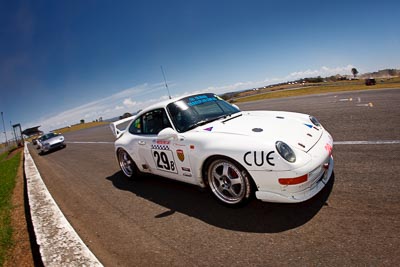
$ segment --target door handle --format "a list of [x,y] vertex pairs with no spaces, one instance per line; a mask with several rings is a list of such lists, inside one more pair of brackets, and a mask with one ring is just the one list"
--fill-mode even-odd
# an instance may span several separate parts
[[145,145],[147,143],[145,141],[141,140],[137,142],[139,143],[137,144],[141,145]]

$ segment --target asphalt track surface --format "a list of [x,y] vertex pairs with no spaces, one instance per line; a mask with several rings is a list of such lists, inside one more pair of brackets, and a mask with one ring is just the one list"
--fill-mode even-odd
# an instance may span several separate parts
[[305,266],[341,266],[345,265],[394,266],[400,262],[400,186],[399,181],[400,165],[400,89],[387,90],[364,91],[269,100],[240,104],[241,110],[283,110],[307,113],[316,116],[334,138],[335,176],[325,189],[311,200],[298,204],[272,204],[255,200],[243,208],[233,209],[222,206],[207,192],[202,192],[193,186],[153,176],[147,176],[137,181],[128,181],[120,171],[115,157],[112,143],[114,139],[108,125],[65,134],[68,147],[40,157],[30,144],[29,149],[45,183],[66,217],[90,249],[105,266]]

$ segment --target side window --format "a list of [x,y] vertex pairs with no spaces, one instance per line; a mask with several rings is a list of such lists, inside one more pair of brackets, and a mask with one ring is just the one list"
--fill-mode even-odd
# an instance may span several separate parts
[[142,132],[141,122],[141,118],[138,118],[130,125],[129,132],[133,134],[141,134]]
[[129,128],[129,132],[133,134],[150,134],[154,135],[159,133],[159,132],[165,128],[170,127],[171,127],[171,125],[164,109],[156,109],[158,110],[153,110],[148,112],[144,114],[133,122]]

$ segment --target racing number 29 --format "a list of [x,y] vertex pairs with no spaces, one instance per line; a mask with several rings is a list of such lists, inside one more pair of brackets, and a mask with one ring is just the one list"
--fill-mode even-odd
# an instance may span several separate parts
[[171,171],[175,172],[175,164],[173,160],[169,160],[168,155],[163,151],[155,151],[154,150],[153,155],[156,161],[157,168],[162,169],[167,171]]

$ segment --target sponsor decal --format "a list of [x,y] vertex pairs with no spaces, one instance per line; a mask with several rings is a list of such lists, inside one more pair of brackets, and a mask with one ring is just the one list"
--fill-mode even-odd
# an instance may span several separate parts
[[191,172],[191,169],[187,167],[182,167],[182,171],[189,172]]
[[332,153],[332,148],[333,150],[332,144],[331,146],[328,142],[325,146],[325,148],[330,156]]
[[152,150],[152,154],[157,169],[163,171],[175,173],[177,173],[177,170],[172,151],[168,150],[162,150],[158,149],[160,150]]
[[313,125],[307,124],[303,124],[309,128],[313,128]]
[[153,144],[152,146],[151,144],[151,149],[160,150],[170,150],[168,145],[162,145],[156,144],[158,145]]
[[183,176],[190,177],[192,177],[192,174],[188,173],[183,173]]
[[252,131],[255,132],[261,132],[264,130],[261,128],[253,128]]
[[178,158],[181,162],[183,162],[185,158],[183,150],[179,149],[177,151],[176,149],[176,153]]
[[209,127],[207,128],[203,129],[206,131],[212,131],[213,127]]
[[262,165],[267,164],[271,166],[275,166],[275,164],[273,162],[274,158],[271,156],[276,152],[272,151],[268,152],[269,153],[262,151],[249,151],[245,153],[243,159],[246,165],[247,164],[249,166],[253,166],[253,164],[259,167],[264,166]]
[[189,101],[187,104],[191,107],[191,106],[195,106],[200,104],[213,101],[217,101],[217,98],[208,96],[206,95],[201,95],[197,96],[191,97],[190,96]]
[[186,147],[186,145],[178,143],[173,143],[174,146],[185,147]]
[[195,146],[194,145],[190,145],[190,149],[194,150],[195,148]]
[[166,145],[170,144],[170,141],[164,140],[156,140],[156,139],[152,141],[154,144],[162,145]]

